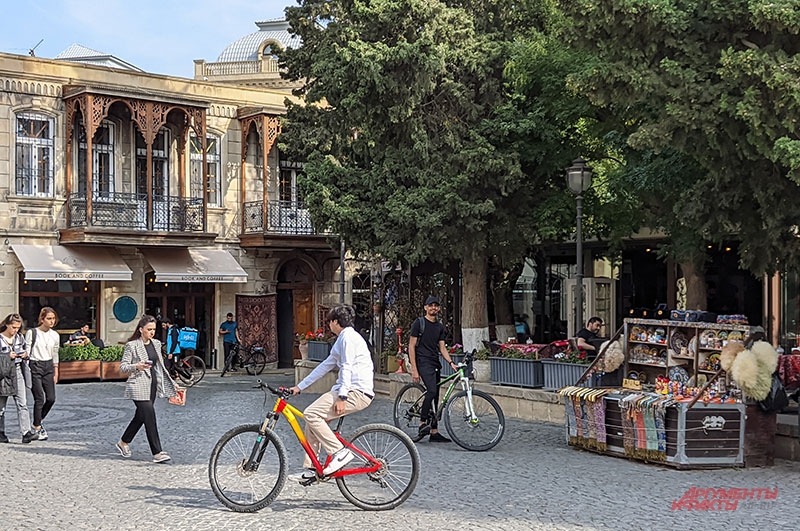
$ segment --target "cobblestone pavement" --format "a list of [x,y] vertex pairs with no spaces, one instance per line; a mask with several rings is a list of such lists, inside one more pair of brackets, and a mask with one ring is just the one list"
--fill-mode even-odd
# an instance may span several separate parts
[[[0,479],[4,493],[0,517],[4,529],[161,529],[180,530],[299,529],[364,530],[379,529],[561,530],[722,529],[755,529],[768,523],[771,528],[794,528],[799,518],[800,463],[781,461],[772,468],[739,470],[681,471],[573,450],[565,444],[561,426],[509,419],[505,437],[495,449],[482,453],[467,452],[452,444],[419,443],[423,472],[414,494],[404,505],[390,512],[363,512],[346,501],[333,483],[304,488],[289,481],[274,503],[256,514],[235,514],[220,504],[210,490],[207,469],[208,455],[220,435],[236,424],[258,422],[264,410],[261,392],[250,388],[255,378],[237,375],[222,379],[211,373],[200,385],[189,390],[188,405],[182,409],[159,401],[157,411],[163,446],[174,458],[170,464],[153,465],[143,429],[132,444],[133,458],[122,460],[114,446],[134,411],[132,403],[122,398],[124,383],[85,383],[58,385],[58,401],[46,422],[50,440],[21,445],[13,411],[6,417],[13,444],[0,444]],[[776,501],[740,503],[735,511],[672,511],[671,504],[693,486],[704,488],[780,489]],[[378,399],[366,410],[347,419],[345,429],[372,422],[391,422],[391,402]],[[284,420],[277,428],[287,447],[292,472],[301,465],[302,452]],[[269,375],[264,378],[274,384],[293,384],[291,375]],[[316,395],[299,395],[292,402],[301,408],[310,403]]]

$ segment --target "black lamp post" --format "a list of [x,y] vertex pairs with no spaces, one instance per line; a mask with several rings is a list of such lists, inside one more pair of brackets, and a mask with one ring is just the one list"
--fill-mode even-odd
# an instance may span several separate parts
[[582,194],[590,188],[592,179],[592,168],[586,164],[585,160],[578,158],[573,161],[572,166],[566,169],[566,178],[569,189],[576,195],[577,203],[576,230],[576,243],[577,281],[575,297],[576,318],[574,334],[583,327],[583,250],[582,227]]

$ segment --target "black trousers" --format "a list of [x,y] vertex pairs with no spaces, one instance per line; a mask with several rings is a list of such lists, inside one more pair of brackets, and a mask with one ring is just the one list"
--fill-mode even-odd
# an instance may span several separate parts
[[156,395],[154,386],[151,390],[151,396],[150,400],[141,401],[133,400],[136,407],[136,412],[133,418],[122,435],[121,440],[129,445],[144,424],[149,445],[153,455],[160,453],[162,449],[158,431],[154,404]]
[[432,411],[434,403],[438,406],[439,394],[439,390],[438,383],[440,379],[441,364],[438,359],[432,359],[424,357],[417,357],[416,362],[417,370],[426,389],[425,397],[422,405],[421,416],[421,420],[429,422],[432,429],[438,429],[438,424],[437,419],[434,411]]
[[[223,342],[224,352],[224,357],[226,363],[235,344],[230,342]],[[239,362],[238,355],[234,355],[236,356],[233,358],[231,367],[234,368],[238,365]]]
[[40,361],[30,360],[29,365],[31,371],[32,391],[34,398],[34,405],[33,426],[41,426],[43,420],[47,415],[55,403],[56,399],[56,388],[54,380],[55,369],[53,361]]

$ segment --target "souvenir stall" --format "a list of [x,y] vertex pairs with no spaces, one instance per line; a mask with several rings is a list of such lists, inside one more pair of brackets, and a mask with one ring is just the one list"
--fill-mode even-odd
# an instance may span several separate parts
[[[755,341],[764,330],[749,327],[739,319],[712,323],[671,320],[625,319],[624,325],[612,340],[602,348],[598,357],[577,385],[564,388],[558,393],[565,399],[566,437],[570,445],[599,452],[684,468],[759,466],[771,464],[774,448],[775,412],[767,412],[778,356],[772,346],[763,341]],[[581,383],[587,379],[600,380],[603,374],[617,369],[624,371],[623,387],[581,387]]]

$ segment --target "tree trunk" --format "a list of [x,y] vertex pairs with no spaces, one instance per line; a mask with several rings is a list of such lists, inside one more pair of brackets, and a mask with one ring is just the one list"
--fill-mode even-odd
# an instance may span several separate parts
[[707,288],[703,265],[698,266],[692,261],[688,260],[680,263],[681,268],[686,284],[686,310],[707,310]]
[[476,258],[470,258],[462,261],[462,276],[463,280],[461,308],[462,322],[462,337],[465,352],[483,348],[483,341],[489,341],[487,302],[486,290],[487,286],[487,279],[488,261],[486,257],[481,256]]

